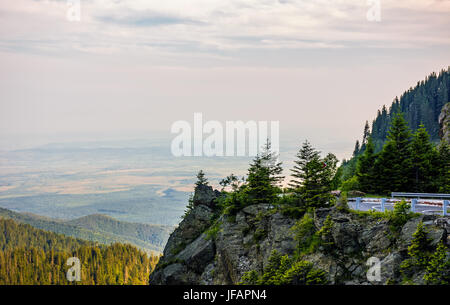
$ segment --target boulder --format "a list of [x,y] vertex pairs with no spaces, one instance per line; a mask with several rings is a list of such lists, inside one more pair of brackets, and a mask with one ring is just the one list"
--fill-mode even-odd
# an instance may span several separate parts
[[214,208],[215,204],[215,200],[220,194],[220,192],[216,191],[214,191],[212,187],[208,185],[200,185],[195,188],[193,199],[193,202],[194,206],[203,205],[207,206],[211,208]]
[[443,107],[440,114],[438,119],[440,128],[439,133],[440,138],[447,143],[450,144],[450,103],[446,103]]
[[177,254],[184,249],[187,245],[193,241],[208,228],[211,224],[211,218],[213,214],[211,209],[203,204],[198,206],[194,207],[192,211],[185,217],[179,225],[170,236],[164,250],[163,256],[162,260],[164,261],[172,257]]
[[214,259],[215,253],[214,242],[210,239],[207,238],[206,234],[201,234],[195,241],[191,243],[183,250],[178,254],[176,256],[177,259],[185,262],[186,266],[193,271],[199,274],[203,272],[206,266]]

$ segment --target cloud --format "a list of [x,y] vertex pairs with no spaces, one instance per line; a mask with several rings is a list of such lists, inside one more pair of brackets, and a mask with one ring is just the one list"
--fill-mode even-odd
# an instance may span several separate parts
[[450,1],[428,0],[381,0],[381,22],[368,22],[365,16],[369,8],[365,0],[186,0],[130,0],[126,1],[108,0],[81,1],[81,22],[69,22],[66,18],[67,4],[63,1],[41,0],[16,0],[10,3],[0,2],[0,47],[5,50],[20,50],[34,52],[64,52],[64,55],[74,52],[104,54],[138,52],[145,54],[171,56],[177,54],[181,57],[202,54],[206,56],[218,56],[223,59],[240,57],[241,52],[248,50],[264,52],[268,50],[306,49],[367,48],[434,48],[438,46],[449,47],[450,25]]
[[157,12],[148,10],[140,11],[133,10],[127,9],[122,9],[124,10],[119,10],[105,14],[100,15],[95,17],[95,19],[101,22],[117,24],[118,25],[124,25],[142,27],[151,27],[169,25],[175,25],[179,24],[190,25],[202,25],[202,22],[174,15],[168,14],[164,14]]

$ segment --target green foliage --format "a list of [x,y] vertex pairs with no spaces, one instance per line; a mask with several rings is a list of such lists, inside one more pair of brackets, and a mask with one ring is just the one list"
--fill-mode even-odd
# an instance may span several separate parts
[[267,203],[273,203],[277,200],[277,196],[281,191],[277,186],[277,185],[281,179],[280,175],[282,171],[281,163],[276,161],[276,157],[270,150],[270,144],[267,143],[263,152],[254,159],[248,171],[247,186],[246,191],[248,198],[250,204]]
[[396,203],[395,202],[393,211],[387,211],[388,218],[390,221],[391,225],[391,229],[393,229],[393,231],[399,231],[407,221],[415,216],[416,215],[410,211],[411,207],[409,203],[408,203],[404,200],[401,201]]
[[242,280],[239,284],[248,285],[312,285],[327,284],[326,273],[323,271],[314,267],[312,263],[305,261],[294,261],[286,255],[282,256],[275,249],[269,258],[268,263],[261,275],[254,270],[247,272],[243,275]]
[[[24,224],[18,224],[11,220],[0,220],[0,285],[30,285],[53,284],[63,285],[68,284],[94,284],[101,285],[106,284],[110,285],[121,284],[148,284],[149,275],[157,263],[159,256],[149,256],[144,252],[130,245],[120,244],[115,244],[108,246],[100,245],[50,232],[43,231]],[[66,278],[67,269],[66,262],[69,257],[78,257],[81,262],[81,282],[68,282]]]
[[321,243],[325,248],[330,249],[334,244],[332,234],[332,230],[334,225],[334,221],[332,220],[330,215],[328,215],[319,231],[318,230],[317,235],[321,238],[322,242]]
[[420,222],[417,227],[416,231],[413,235],[413,239],[411,244],[408,248],[408,254],[409,258],[405,260],[401,263],[400,268],[404,283],[410,283],[412,275],[426,271],[423,278],[427,284],[436,285],[448,285],[450,282],[450,262],[448,249],[441,240],[433,252],[430,246],[430,239],[427,238],[427,232],[424,227],[422,222]]
[[17,222],[28,224],[35,228],[53,232],[81,239],[103,244],[122,243],[128,243],[136,246],[149,252],[154,251],[161,252],[168,237],[173,228],[169,226],[143,224],[120,221],[108,216],[99,214],[90,215],[75,219],[64,221],[49,218],[31,214],[23,214],[0,208],[0,218],[12,219]]
[[[450,156],[448,147],[444,147],[437,153],[432,144],[439,142],[439,128],[438,117],[443,106],[449,101],[450,91],[450,69],[440,71],[439,75],[432,73],[424,81],[418,82],[416,87],[408,90],[400,98],[396,98],[388,110],[385,105],[378,113],[369,133],[367,122],[364,130],[363,143],[350,160],[342,161],[342,181],[346,181],[357,174],[361,191],[382,194],[387,194],[393,191],[437,192],[450,193]],[[372,169],[368,160],[372,152],[367,156],[363,157],[369,147],[369,134],[372,142],[375,154],[380,151]],[[415,136],[411,139],[411,129]]]
[[354,190],[359,190],[359,184],[357,176],[354,176],[349,179],[343,182],[340,188],[341,191],[345,191],[346,192]]
[[309,142],[305,141],[297,154],[297,158],[294,162],[295,164],[292,170],[292,179],[289,184],[293,189],[301,198],[303,204],[307,207],[320,207],[329,204],[333,198],[330,193],[333,183],[335,183],[337,159],[333,154],[329,154],[324,158],[320,158],[319,152],[313,148]]
[[422,81],[418,82],[416,86],[403,93],[400,98],[395,99],[388,110],[384,106],[382,111],[378,111],[378,114],[372,125],[372,133],[377,149],[381,147],[386,138],[390,123],[395,114],[399,112],[404,112],[405,118],[413,130],[417,130],[422,123],[431,135],[431,140],[435,141],[439,141],[439,127],[438,118],[443,105],[447,103],[450,99],[450,69],[440,71],[438,75],[434,72],[428,76]]
[[[366,144],[364,152],[358,160],[356,170],[356,175],[357,179],[352,186],[354,190],[359,190],[363,192],[373,192],[375,183],[374,168],[375,161],[376,159],[375,148],[371,137],[369,137]],[[351,190],[350,188],[346,190]]]
[[415,264],[422,266],[426,265],[429,257],[429,247],[430,239],[427,238],[427,232],[424,227],[422,220],[418,225],[417,229],[413,235],[413,239],[410,246],[408,248],[408,255],[414,260]]
[[205,172],[204,174],[203,170],[200,170],[197,175],[197,180],[195,184],[196,187],[207,185],[208,185],[208,182],[206,178],[205,177]]
[[429,192],[438,191],[435,187],[435,178],[438,172],[438,168],[433,166],[438,158],[438,154],[432,143],[430,142],[430,138],[423,124],[419,128],[414,134],[412,144],[413,184],[413,190],[416,192]]
[[218,221],[215,221],[213,225],[205,232],[207,239],[215,239],[220,230],[221,222],[217,220]]
[[184,216],[183,214],[182,219],[185,219],[190,213],[193,209],[194,208],[193,199],[193,194],[191,193],[188,200],[188,205],[186,206],[186,210],[184,212]]
[[438,285],[446,285],[450,284],[450,260],[448,254],[447,255],[448,250],[446,246],[441,241],[437,247],[436,251],[431,255],[428,265],[426,269],[426,274],[424,275],[424,279],[427,284]]
[[317,248],[320,244],[320,238],[316,231],[314,222],[313,218],[310,213],[306,213],[301,220],[297,221],[291,230],[294,234],[294,238],[298,243],[297,249],[298,255],[313,253]]
[[375,178],[375,182],[374,186],[377,193],[387,194],[393,191],[408,191],[411,185],[412,160],[411,147],[411,133],[406,122],[400,113],[395,116],[392,122],[388,135],[388,139],[375,163],[373,173]]
[[322,270],[313,267],[312,263],[305,261],[298,261],[291,266],[291,268],[286,271],[282,278],[282,283],[288,284],[301,285],[323,285],[327,284],[326,273]]

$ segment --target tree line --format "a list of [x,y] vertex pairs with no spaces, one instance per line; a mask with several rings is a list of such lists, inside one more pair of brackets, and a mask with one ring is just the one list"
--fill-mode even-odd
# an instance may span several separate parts
[[372,194],[388,194],[393,191],[408,192],[437,192],[446,193],[450,192],[450,149],[448,143],[443,142],[438,145],[434,145],[424,125],[420,125],[414,133],[409,127],[402,113],[397,113],[393,118],[387,134],[387,139],[379,152],[377,153],[372,134],[364,133],[363,144],[359,152],[355,148],[352,171],[347,168],[347,179],[341,185],[343,190],[358,190]]
[[[56,284],[60,285],[73,284],[109,285],[124,284],[148,284],[149,275],[157,263],[159,256],[149,255],[133,246],[126,244],[101,245],[91,242],[33,228],[29,225],[17,223],[9,219],[0,219],[0,285],[37,285]],[[81,266],[81,282],[69,282],[66,277],[66,273],[70,267],[65,264],[70,256],[80,258]]]

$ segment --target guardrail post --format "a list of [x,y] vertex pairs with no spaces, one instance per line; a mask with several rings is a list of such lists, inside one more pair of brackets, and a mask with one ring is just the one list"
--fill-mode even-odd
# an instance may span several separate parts
[[360,210],[359,209],[361,202],[361,197],[357,197],[356,200],[356,210]]
[[417,203],[419,201],[416,199],[412,199],[411,202],[411,212],[415,212]]
[[447,214],[447,207],[449,204],[449,200],[444,200],[443,203],[443,216],[447,216],[448,212]]
[[381,212],[384,212],[385,210],[386,198],[382,198],[381,201]]

